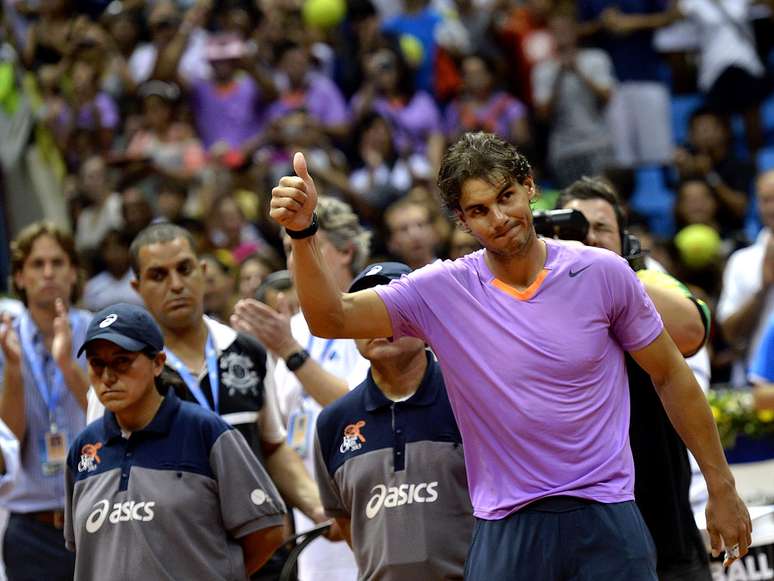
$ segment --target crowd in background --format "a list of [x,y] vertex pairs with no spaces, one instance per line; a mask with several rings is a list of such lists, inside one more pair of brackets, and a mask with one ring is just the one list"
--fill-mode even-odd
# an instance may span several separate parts
[[[320,192],[347,201],[372,233],[371,257],[393,257],[417,268],[438,258],[457,257],[478,248],[476,241],[456,228],[439,203],[434,179],[445,147],[467,130],[495,132],[527,153],[542,193],[538,208],[551,209],[558,191],[583,175],[605,175],[628,205],[630,228],[665,268],[684,281],[715,310],[723,288],[723,269],[731,252],[756,242],[763,212],[756,202],[756,177],[774,166],[774,100],[770,75],[774,66],[772,13],[768,6],[741,0],[576,0],[347,0],[4,0],[0,76],[0,155],[5,226],[12,235],[28,218],[55,217],[72,227],[87,276],[82,306],[93,311],[120,300],[141,303],[131,287],[129,245],[135,234],[154,221],[167,220],[190,230],[207,262],[206,312],[226,323],[238,298],[258,296],[272,306],[279,291],[293,298],[279,230],[268,218],[269,193],[279,177],[290,173],[293,152],[304,151]],[[710,342],[714,383],[732,382],[732,364],[741,346],[716,325]],[[281,307],[296,309],[291,299]]]

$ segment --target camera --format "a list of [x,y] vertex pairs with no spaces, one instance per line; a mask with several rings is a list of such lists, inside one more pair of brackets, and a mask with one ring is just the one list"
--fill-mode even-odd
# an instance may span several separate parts
[[[533,222],[536,233],[544,237],[585,242],[588,234],[589,224],[586,218],[580,211],[573,209],[560,209],[548,211],[537,211],[533,213]],[[645,269],[645,260],[646,252],[642,250],[640,240],[624,229],[621,241],[622,255],[627,261],[632,269],[636,271]]]

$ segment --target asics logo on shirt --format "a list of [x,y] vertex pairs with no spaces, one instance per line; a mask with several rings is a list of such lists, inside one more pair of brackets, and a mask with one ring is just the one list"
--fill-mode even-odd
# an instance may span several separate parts
[[85,525],[86,531],[93,534],[100,530],[107,519],[112,524],[117,524],[122,522],[135,521],[145,522],[153,520],[154,514],[155,501],[143,501],[139,502],[131,501],[121,502],[113,504],[111,512],[109,500],[101,500],[95,504],[93,510],[87,519]]
[[569,275],[570,277],[574,277],[578,275],[587,269],[592,265],[586,265],[586,266],[574,271],[571,268],[569,271]]
[[392,486],[388,487],[382,484],[377,485],[372,488],[373,495],[370,499],[366,506],[366,515],[368,519],[373,519],[379,512],[383,508],[393,508],[415,503],[434,503],[438,498],[437,486],[439,482],[435,481],[428,483],[425,482],[416,484],[403,484],[399,486]]

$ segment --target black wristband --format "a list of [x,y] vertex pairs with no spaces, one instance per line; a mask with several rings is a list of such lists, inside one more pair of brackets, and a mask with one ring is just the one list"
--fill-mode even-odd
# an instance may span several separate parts
[[305,349],[301,349],[301,350],[294,353],[285,358],[285,362],[287,367],[289,371],[294,372],[300,368],[310,357],[309,353]]
[[318,231],[319,225],[318,218],[316,212],[313,212],[312,220],[309,226],[302,230],[291,230],[286,228],[285,232],[286,232],[289,237],[293,239],[302,239],[310,237],[314,235]]

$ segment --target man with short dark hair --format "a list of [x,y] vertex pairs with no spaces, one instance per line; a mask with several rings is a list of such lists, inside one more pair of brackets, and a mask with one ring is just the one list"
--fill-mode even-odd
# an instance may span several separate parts
[[79,263],[72,236],[51,223],[41,222],[26,227],[11,244],[12,280],[14,289],[25,304],[25,311],[13,321],[8,313],[3,313],[0,328],[0,367],[2,374],[2,392],[0,396],[0,416],[20,442],[21,466],[15,486],[2,500],[2,506],[10,511],[3,552],[9,581],[49,579],[54,580],[72,580],[74,559],[66,549],[62,538],[64,495],[63,469],[69,443],[85,426],[86,393],[88,389],[84,358],[76,356],[74,347],[80,344],[92,315],[71,307],[80,294]]
[[411,200],[402,199],[390,205],[384,212],[384,221],[388,234],[387,246],[389,251],[395,258],[408,264],[413,270],[431,263],[437,258],[436,254],[439,238],[432,221],[432,217],[428,207]]
[[634,473],[628,438],[629,404],[624,355],[627,351],[649,374],[674,425],[698,460],[708,484],[707,524],[714,553],[726,546],[726,565],[743,555],[751,542],[751,518],[736,491],[709,407],[691,372],[664,328],[656,309],[625,260],[608,251],[536,236],[529,203],[538,195],[528,162],[513,146],[488,133],[466,134],[447,150],[438,183],[444,203],[485,248],[453,262],[436,262],[389,284],[348,294],[338,290],[319,255],[314,212],[317,194],[303,154],[295,154],[295,176],[284,176],[272,191],[271,214],[292,238],[295,281],[302,309],[313,333],[320,336],[366,338],[411,336],[425,340],[437,355],[466,449],[466,465],[474,513],[478,519],[464,575],[470,581],[489,579],[617,579],[656,580],[654,546],[633,500]]
[[[630,420],[629,435],[635,470],[635,499],[654,540],[657,552],[657,570],[660,581],[707,581],[711,578],[703,540],[696,525],[690,500],[691,468],[686,448],[670,421],[647,373],[627,353],[626,364],[630,397]],[[709,334],[710,314],[706,304],[692,296],[686,287],[669,275],[654,270],[640,269],[637,274],[661,317],[667,332],[685,357],[693,356],[703,345]],[[556,208],[574,209],[582,213],[589,223],[589,232],[585,244],[609,250],[628,259],[632,252],[630,235],[625,230],[625,216],[614,190],[600,179],[582,178],[561,192]]]
[[[361,579],[380,579],[384,581],[423,581],[431,579],[462,579],[465,559],[474,523],[467,487],[462,442],[449,402],[438,363],[419,338],[404,337],[398,340],[366,339],[356,341],[359,351],[372,364],[366,380],[349,393],[323,409],[317,422],[315,464],[318,485],[326,512],[336,519],[355,554]],[[371,265],[360,273],[349,288],[352,292],[388,283],[412,271],[406,264],[387,262]]]

